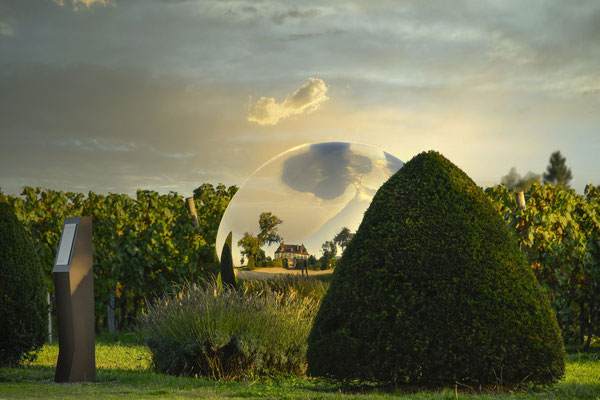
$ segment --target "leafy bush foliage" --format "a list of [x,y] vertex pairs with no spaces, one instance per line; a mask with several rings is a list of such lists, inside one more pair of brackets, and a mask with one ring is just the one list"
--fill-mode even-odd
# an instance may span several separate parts
[[282,259],[276,259],[266,263],[265,267],[272,267],[279,268],[283,268],[283,266]]
[[278,293],[265,286],[261,291],[237,291],[227,287],[222,289],[210,284],[204,287],[193,285],[183,288],[179,293],[166,297],[149,307],[148,312],[142,318],[140,328],[152,353],[154,363],[158,371],[178,375],[199,375],[221,380],[237,379],[251,375],[270,373],[289,373],[300,374],[305,372],[307,337],[319,303],[309,298],[299,296],[292,292]]
[[52,271],[64,219],[68,217],[85,215],[93,218],[95,316],[97,325],[104,328],[103,319],[106,315],[111,293],[115,295],[118,329],[122,330],[137,317],[145,306],[145,299],[172,289],[173,283],[180,285],[187,281],[198,281],[217,273],[214,259],[216,235],[220,220],[230,200],[238,188],[234,186],[203,184],[193,192],[200,226],[196,227],[182,197],[173,192],[163,195],[153,191],[138,190],[134,197],[122,194],[85,194],[25,187],[21,196],[3,195],[0,191],[0,203],[7,203],[11,206],[21,223],[28,228],[43,269],[47,288],[53,293]]
[[545,384],[558,380],[564,373],[564,349],[556,320],[548,301],[503,221],[484,194],[466,174],[438,153],[428,152],[416,156],[385,183],[376,194],[353,240],[348,244],[315,320],[310,336],[307,356],[309,373],[344,380],[355,379],[385,383],[440,384],[492,384],[515,385],[525,382]]
[[15,215],[10,205],[0,203],[0,323],[2,327],[0,331],[0,365],[15,365],[24,360],[30,360],[35,358],[35,351],[39,350],[45,341],[47,330],[47,307],[45,297],[45,289],[41,266],[30,237]]
[[539,281],[548,291],[566,342],[576,337],[583,344],[585,335],[585,348],[589,348],[593,334],[600,335],[600,188],[589,184],[586,188],[584,197],[573,190],[558,186],[533,184],[525,194],[527,201],[527,208],[523,210],[517,208],[514,192],[502,185],[486,189],[486,193],[496,209],[502,215]]

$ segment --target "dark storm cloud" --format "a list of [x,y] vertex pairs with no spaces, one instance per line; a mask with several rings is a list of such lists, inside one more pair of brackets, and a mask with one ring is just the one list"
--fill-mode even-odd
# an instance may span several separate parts
[[352,152],[349,143],[335,142],[312,145],[307,153],[300,154],[285,161],[282,174],[282,181],[293,189],[302,192],[309,192],[322,199],[331,200],[343,194],[347,187],[361,176],[370,173],[373,166],[369,158]]

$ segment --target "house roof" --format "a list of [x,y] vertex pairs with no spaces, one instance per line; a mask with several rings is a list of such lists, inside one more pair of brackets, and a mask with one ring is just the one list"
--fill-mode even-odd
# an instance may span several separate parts
[[279,247],[275,252],[275,254],[282,253],[293,253],[297,254],[308,255],[309,254],[303,244],[299,245],[291,244],[286,244],[282,242],[279,246]]

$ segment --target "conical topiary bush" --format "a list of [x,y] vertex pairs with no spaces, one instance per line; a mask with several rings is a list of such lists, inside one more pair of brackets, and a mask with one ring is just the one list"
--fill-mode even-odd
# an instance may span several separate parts
[[549,383],[562,377],[564,369],[564,350],[556,319],[543,292],[519,251],[505,224],[483,193],[466,174],[437,152],[428,152],[417,155],[385,183],[376,194],[355,236],[346,249],[317,315],[310,335],[307,358],[309,374],[345,380],[355,379],[372,382],[429,385],[462,383],[515,385],[526,382]]
[[15,365],[25,360],[33,360],[36,356],[36,351],[42,347],[46,338],[48,324],[47,315],[47,308],[42,268],[29,234],[18,220],[9,204],[0,202],[0,357],[0,366]]
[[220,263],[221,275],[222,283],[231,287],[236,288],[236,283],[232,255],[232,232],[230,232],[227,237],[222,249]]

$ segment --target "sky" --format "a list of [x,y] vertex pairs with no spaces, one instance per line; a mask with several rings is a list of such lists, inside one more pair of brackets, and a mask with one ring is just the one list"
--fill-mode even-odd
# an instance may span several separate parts
[[19,194],[24,185],[83,192],[134,194],[137,188],[188,195],[203,182],[241,185],[262,163],[297,145],[327,141],[346,141],[374,145],[404,161],[425,150],[438,150],[482,186],[494,185],[515,166],[520,174],[545,171],[551,153],[560,149],[573,173],[572,187],[581,193],[587,183],[600,184],[597,162],[600,144],[600,4],[597,0],[566,2],[562,0],[498,1],[474,0],[319,1],[225,0],[0,0],[0,187],[4,193]]
[[[216,239],[216,249],[222,249],[228,235],[232,233],[232,254],[234,265],[241,265],[241,247],[235,245],[247,232],[256,235],[260,232],[259,219],[262,212],[270,212],[282,221],[277,227],[277,232],[285,243],[304,245],[309,254],[321,254],[322,245],[340,232],[344,227],[353,232],[357,230],[375,194],[381,185],[403,166],[402,161],[373,146],[352,144],[345,142],[327,142],[296,147],[271,160],[254,172],[235,195],[222,218]],[[273,256],[280,243],[262,246],[267,256]]]

